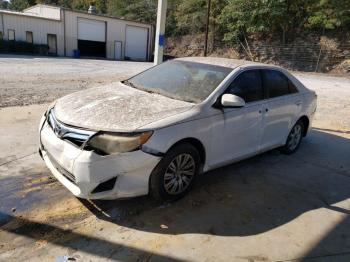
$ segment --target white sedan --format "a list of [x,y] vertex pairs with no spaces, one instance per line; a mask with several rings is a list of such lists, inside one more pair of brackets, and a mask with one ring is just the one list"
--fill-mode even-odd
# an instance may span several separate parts
[[200,173],[244,159],[271,149],[278,148],[288,154],[295,152],[309,129],[316,109],[316,94],[309,90],[287,71],[278,67],[244,61],[219,58],[182,58],[170,61],[149,69],[129,79],[113,85],[89,89],[71,94],[60,99],[44,113],[40,126],[40,154],[55,177],[77,197],[92,199],[111,199],[131,197],[149,194],[159,200],[175,200],[187,193]]

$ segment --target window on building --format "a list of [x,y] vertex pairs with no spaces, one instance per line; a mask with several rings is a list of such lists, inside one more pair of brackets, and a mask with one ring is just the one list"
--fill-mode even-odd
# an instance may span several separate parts
[[26,31],[26,42],[32,44],[33,44],[33,33],[30,31]]
[[9,29],[8,32],[8,40],[11,41],[15,41],[15,30]]

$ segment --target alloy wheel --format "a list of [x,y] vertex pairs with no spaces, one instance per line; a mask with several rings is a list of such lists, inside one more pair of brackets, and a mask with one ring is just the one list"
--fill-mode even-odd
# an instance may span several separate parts
[[298,125],[295,125],[290,133],[288,138],[287,145],[288,149],[292,151],[296,149],[299,144],[302,136],[302,129],[301,125],[297,124]]
[[180,194],[186,190],[189,186],[195,174],[196,166],[194,158],[190,154],[184,153],[178,155],[171,161],[166,170],[164,176],[164,188],[167,193],[171,195],[176,195]]

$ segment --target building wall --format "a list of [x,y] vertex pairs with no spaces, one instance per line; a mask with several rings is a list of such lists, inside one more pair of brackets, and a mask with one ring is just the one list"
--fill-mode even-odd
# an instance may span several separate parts
[[152,26],[150,25],[134,22],[101,16],[82,13],[68,10],[64,10],[63,20],[65,18],[66,30],[66,56],[73,56],[73,50],[77,49],[78,35],[78,18],[83,18],[101,21],[106,21],[106,47],[107,59],[115,59],[115,41],[119,41],[122,42],[122,50],[123,48],[122,56],[124,59],[125,45],[125,31],[127,25],[131,25],[143,27],[148,28],[149,32],[148,54],[150,55],[152,46],[152,41],[153,37]]
[[[1,25],[0,30],[3,31],[3,39],[8,41],[8,30],[10,29],[15,30],[15,41],[26,41],[26,31],[30,31],[33,32],[33,44],[47,44],[47,34],[57,34],[57,54],[62,57],[64,54],[63,28],[61,22],[56,20],[51,20],[40,18],[14,14],[8,13],[0,13],[3,17],[3,25]],[[2,21],[1,16],[0,17],[0,21]]]
[[[3,31],[3,39],[8,40],[8,29],[15,29],[16,41],[26,41],[26,31],[33,31],[33,40],[34,44],[47,44],[47,34],[57,34],[57,54],[60,56],[73,56],[73,50],[77,49],[78,37],[78,18],[84,18],[106,22],[106,59],[115,59],[115,41],[122,41],[122,59],[124,59],[125,53],[125,47],[126,27],[127,25],[143,27],[148,29],[148,58],[151,58],[153,47],[153,29],[151,25],[102,16],[62,9],[48,6],[38,5],[25,10],[25,13],[0,11],[0,31]],[[47,19],[51,15],[62,19]],[[66,49],[63,43],[66,42]],[[1,21],[4,21],[3,26]],[[56,14],[58,10],[59,15]]]

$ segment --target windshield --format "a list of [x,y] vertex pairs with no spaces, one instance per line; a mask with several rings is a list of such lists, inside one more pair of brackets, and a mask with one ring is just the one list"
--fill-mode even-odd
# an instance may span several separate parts
[[206,99],[233,69],[229,68],[193,62],[173,60],[161,64],[137,75],[124,82],[126,84],[135,88],[148,92],[157,93],[172,98],[185,101],[198,103]]

